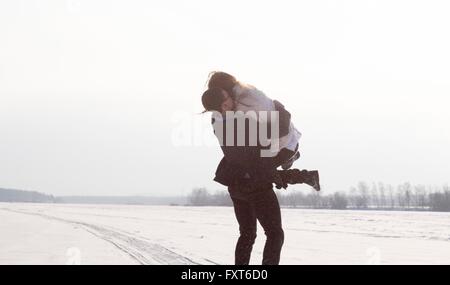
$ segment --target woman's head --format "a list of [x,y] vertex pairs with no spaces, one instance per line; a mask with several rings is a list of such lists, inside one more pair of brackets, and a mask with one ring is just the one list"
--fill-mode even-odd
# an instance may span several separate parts
[[208,88],[211,89],[216,88],[220,88],[226,91],[230,96],[234,96],[233,93],[233,89],[238,82],[235,77],[227,73],[218,71],[216,72],[212,72],[210,75],[208,83]]
[[235,107],[234,99],[232,97],[227,91],[221,88],[209,88],[202,96],[202,103],[206,111],[216,111],[222,113],[229,111],[233,111]]

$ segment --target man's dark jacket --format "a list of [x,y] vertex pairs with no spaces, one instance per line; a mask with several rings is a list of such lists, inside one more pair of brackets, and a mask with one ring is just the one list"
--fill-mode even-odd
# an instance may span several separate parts
[[[276,169],[279,165],[275,163],[276,159],[268,157],[261,157],[261,150],[271,147],[263,147],[258,141],[257,146],[237,146],[236,143],[231,146],[227,146],[224,142],[221,146],[224,156],[217,168],[214,180],[217,182],[226,186],[232,186],[241,184],[244,181],[253,185],[272,183],[272,178]],[[291,115],[280,102],[274,100],[275,108],[279,113],[279,137],[283,137],[289,133]],[[237,137],[237,120],[223,120],[223,130],[226,130],[226,124],[235,123],[235,141]],[[246,142],[248,142],[249,132],[249,122],[247,122],[245,131]],[[223,141],[226,142],[225,133]],[[220,136],[215,131],[215,136]],[[218,123],[213,120],[212,124]]]

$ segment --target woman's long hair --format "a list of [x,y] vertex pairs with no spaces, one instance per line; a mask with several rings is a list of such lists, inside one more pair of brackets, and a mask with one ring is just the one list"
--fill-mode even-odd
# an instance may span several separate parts
[[238,85],[244,88],[255,88],[251,86],[244,84],[240,82],[233,76],[225,72],[218,71],[214,71],[209,74],[209,78],[207,82],[208,88],[208,89],[219,88],[220,88],[226,91],[236,102],[245,106],[250,107],[250,106],[239,101],[235,92],[234,88]]
[[235,95],[233,91],[233,88],[239,83],[234,76],[231,75],[227,73],[218,71],[214,71],[209,74],[208,83],[207,81],[208,89],[210,89],[219,88],[225,90],[231,96],[235,99]]

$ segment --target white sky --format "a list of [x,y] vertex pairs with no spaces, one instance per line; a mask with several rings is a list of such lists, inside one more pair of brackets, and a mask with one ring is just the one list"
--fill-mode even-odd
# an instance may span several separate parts
[[[449,182],[450,158],[450,115],[448,111],[450,104],[450,3],[446,1],[362,1],[205,1],[107,1],[91,0],[51,1],[0,1],[0,187],[37,190],[57,195],[167,195],[186,194],[195,186],[205,186],[211,189],[224,189],[211,180],[221,156],[219,145],[178,146],[174,138],[181,127],[203,124],[201,135],[210,140],[212,135],[208,116],[197,115],[202,110],[200,99],[209,70],[224,70],[261,89],[269,96],[283,102],[293,115],[294,122],[303,134],[301,149],[303,156],[296,168],[320,169],[324,191],[346,190],[362,179],[368,182],[442,184]],[[196,128],[192,127],[186,134],[194,136]]]

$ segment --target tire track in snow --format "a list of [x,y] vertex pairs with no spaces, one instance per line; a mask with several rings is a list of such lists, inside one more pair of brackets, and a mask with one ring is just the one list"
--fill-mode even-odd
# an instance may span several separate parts
[[[176,253],[158,244],[148,242],[119,230],[108,227],[96,225],[78,221],[66,219],[39,213],[1,208],[3,210],[40,217],[61,222],[79,226],[90,233],[99,238],[112,244],[116,247],[130,256],[139,263],[143,265],[198,265],[200,264],[186,257]],[[217,264],[209,260],[204,259],[204,264]]]

